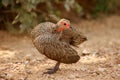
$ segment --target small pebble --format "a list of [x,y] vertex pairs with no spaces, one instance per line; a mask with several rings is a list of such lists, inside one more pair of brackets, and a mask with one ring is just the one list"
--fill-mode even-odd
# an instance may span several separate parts
[[92,52],[90,50],[86,49],[85,48],[82,52],[83,57],[84,55],[88,55]]
[[117,65],[120,67],[120,64]]
[[107,69],[105,68],[98,68],[98,70],[101,72],[103,72]]
[[75,74],[70,74],[68,78],[70,79],[74,79],[75,78]]

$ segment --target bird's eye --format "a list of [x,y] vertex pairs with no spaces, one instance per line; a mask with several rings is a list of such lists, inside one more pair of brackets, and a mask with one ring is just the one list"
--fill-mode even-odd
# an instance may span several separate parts
[[66,23],[63,24],[66,25]]

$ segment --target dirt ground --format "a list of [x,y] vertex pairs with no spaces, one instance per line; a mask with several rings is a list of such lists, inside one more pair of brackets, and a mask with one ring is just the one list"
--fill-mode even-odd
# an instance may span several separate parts
[[73,23],[73,26],[75,26],[79,27],[84,34],[88,37],[88,41],[84,42],[83,44],[79,45],[79,48],[75,48],[78,52],[81,57],[81,58],[78,63],[72,64],[61,64],[60,69],[57,73],[51,75],[42,73],[46,71],[46,69],[54,66],[56,62],[46,58],[46,57],[40,54],[39,53],[34,47],[30,38],[26,36],[16,36],[4,31],[0,31],[0,80],[120,80],[120,16],[114,15],[113,16],[109,16],[100,18],[95,20],[80,20],[79,23]]

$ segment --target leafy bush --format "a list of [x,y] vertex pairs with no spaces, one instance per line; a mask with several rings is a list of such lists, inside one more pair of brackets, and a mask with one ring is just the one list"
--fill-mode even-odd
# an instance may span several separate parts
[[[6,24],[7,27],[6,28],[10,31],[15,31],[14,25],[17,24],[20,26],[18,27],[16,27],[20,30],[19,33],[28,32],[37,24],[42,21],[47,20],[49,14],[54,14],[58,16],[60,16],[60,12],[59,10],[55,10],[55,6],[53,5],[58,4],[63,4],[64,8],[68,11],[70,11],[70,8],[76,8],[77,12],[80,12],[78,3],[77,6],[74,7],[73,5],[76,4],[75,0],[1,0],[0,3],[0,11],[2,11],[0,18],[1,18],[0,23]],[[12,16],[11,17],[11,12],[12,14],[13,15],[14,13],[14,16]],[[6,16],[5,16],[5,14],[8,15],[10,16]],[[39,8],[37,9],[36,7],[38,6]],[[12,17],[12,20],[9,18]]]
[[[28,32],[37,24],[41,22],[49,19],[48,15],[53,14],[59,17],[61,16],[61,10],[63,10],[63,9],[68,12],[72,11],[70,10],[75,10],[71,12],[75,12],[74,11],[77,13],[80,13],[82,11],[82,7],[79,5],[82,5],[77,2],[80,0],[0,0],[0,25],[5,26],[5,28],[11,32],[14,32],[19,31],[19,33]],[[113,4],[117,5],[115,4],[120,0],[97,0],[97,4],[95,3],[93,4],[96,4],[96,7],[95,7],[93,12],[96,13],[103,12],[107,12],[105,11],[112,9],[116,9],[112,7],[115,5]]]
[[100,12],[104,13],[113,12],[118,10],[119,7],[120,9],[120,0],[97,0],[97,3],[95,8],[93,12],[94,14],[98,14]]
[[114,12],[119,11],[120,7],[120,0],[110,0],[110,2],[108,4],[108,11],[110,12]]

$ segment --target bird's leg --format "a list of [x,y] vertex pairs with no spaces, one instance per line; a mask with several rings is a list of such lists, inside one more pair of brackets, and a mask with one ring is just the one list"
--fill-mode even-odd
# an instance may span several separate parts
[[59,68],[60,64],[60,62],[57,62],[53,69],[48,69],[48,71],[46,72],[43,73],[45,74],[52,74],[56,72]]

